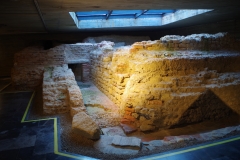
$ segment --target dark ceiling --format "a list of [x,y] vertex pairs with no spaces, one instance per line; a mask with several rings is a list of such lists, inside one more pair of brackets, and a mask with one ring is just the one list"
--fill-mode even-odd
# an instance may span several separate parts
[[[240,19],[240,0],[191,0],[152,0],[150,1],[142,0],[75,0],[0,0],[0,34],[8,34],[31,33],[63,33],[89,31],[106,31],[106,29],[100,30],[78,30],[68,12],[82,11],[103,10],[116,10],[139,9],[214,9],[213,11],[170,24],[157,27],[143,28],[145,27],[137,28],[126,28],[122,30],[138,30],[167,29],[171,28],[189,26],[206,23],[214,23],[220,21]],[[111,29],[112,30],[119,30],[119,28]]]

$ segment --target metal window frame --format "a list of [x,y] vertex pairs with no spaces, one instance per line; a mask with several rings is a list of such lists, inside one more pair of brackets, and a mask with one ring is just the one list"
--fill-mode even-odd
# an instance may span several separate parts
[[173,13],[177,10],[152,10],[146,9],[148,10],[107,10],[97,11],[93,11],[85,12],[87,11],[81,12],[75,12],[76,16],[78,20],[86,20],[99,19],[103,19],[107,20],[111,18],[111,19],[116,18],[131,18],[136,19],[142,17],[162,16],[165,14],[169,13]]

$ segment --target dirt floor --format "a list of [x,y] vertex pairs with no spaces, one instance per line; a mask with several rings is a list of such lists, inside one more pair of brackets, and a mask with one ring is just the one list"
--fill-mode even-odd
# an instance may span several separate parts
[[[36,92],[31,109],[29,114],[28,119],[34,119],[54,117],[58,117],[60,121],[61,146],[61,150],[68,152],[101,159],[129,159],[148,155],[156,153],[159,153],[196,144],[202,143],[204,142],[194,140],[190,141],[183,141],[162,147],[151,150],[140,150],[138,154],[130,156],[118,155],[113,155],[105,154],[101,152],[94,148],[95,141],[87,139],[76,134],[71,130],[71,123],[72,119],[69,113],[54,115],[47,115],[43,114],[42,92],[40,87]],[[166,136],[188,135],[193,134],[201,133],[229,126],[240,125],[240,120],[239,116],[231,116],[233,117],[215,121],[207,121],[200,123],[185,126],[180,128],[176,128],[161,130],[154,132],[149,132],[145,133],[138,131],[134,133],[126,135],[128,136],[132,136],[140,138],[144,142],[157,139],[162,139]],[[104,123],[104,118],[106,118],[107,114],[105,111],[110,111],[106,108],[102,107],[98,107],[93,109],[94,108],[87,109],[90,113],[90,115],[95,115],[95,120],[99,120],[101,123],[100,127],[106,127],[111,126],[118,125],[117,120],[119,117],[116,116],[116,112],[110,112],[110,119],[108,116],[106,123]],[[84,102],[90,104],[90,102],[86,102],[87,95],[83,95],[89,91],[85,88],[90,88],[89,84],[83,85],[85,84],[79,84],[84,98],[85,96]],[[234,132],[223,137],[227,137],[233,135],[240,134],[239,132]],[[92,97],[97,95],[92,94]],[[99,90],[99,94],[101,94]],[[92,107],[94,106],[88,105]]]

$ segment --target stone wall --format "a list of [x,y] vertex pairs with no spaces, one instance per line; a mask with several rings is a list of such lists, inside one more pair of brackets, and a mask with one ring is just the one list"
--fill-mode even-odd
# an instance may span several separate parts
[[101,46],[91,54],[92,74],[92,79],[99,89],[102,91],[120,107],[123,116],[122,123],[134,124],[143,131],[153,130],[158,128],[171,127],[184,124],[193,123],[209,119],[218,119],[235,113],[240,114],[240,101],[238,97],[240,90],[240,56],[239,52],[222,51],[225,49],[235,49],[238,43],[222,33],[214,35],[203,34],[199,35],[193,35],[185,37],[173,36],[165,36],[159,40],[138,42],[129,47],[123,47],[117,50],[114,50],[111,43],[106,43]]
[[240,50],[239,45],[239,41],[237,41],[228,34],[226,33],[219,33],[215,34],[193,34],[188,36],[170,35],[165,36],[160,38],[160,40],[154,41],[147,41],[137,42],[133,44],[133,49],[139,49],[156,50],[177,51],[180,50],[199,50],[203,51],[216,50],[220,50],[225,49],[230,50]]
[[[99,48],[91,53],[91,78],[92,80],[99,89],[104,93],[112,100],[113,100],[115,104],[120,105],[121,101],[121,96],[124,90],[125,86],[118,85],[117,81],[121,81],[121,75],[117,74],[114,74],[115,69],[113,69],[112,64],[112,58],[114,50],[113,48],[114,44],[113,42],[104,41],[101,43],[99,43]],[[122,59],[119,59],[119,64],[121,60]]]
[[90,52],[96,49],[97,48],[97,44],[85,43],[78,43],[74,44],[64,45],[66,46],[64,51],[66,56],[66,63],[70,64],[72,70],[74,74],[77,81],[80,81],[85,82],[90,80]]
[[[38,86],[42,84],[43,74],[44,68],[54,66],[60,66],[64,64],[76,64],[76,70],[74,70],[75,76],[80,80],[85,80],[85,81],[89,80],[89,73],[90,71],[89,66],[89,62],[90,52],[95,49],[97,45],[90,44],[86,43],[87,44],[78,43],[80,44],[70,44],[60,45],[55,47],[48,50],[43,50],[43,48],[39,46],[28,47],[19,52],[15,53],[14,60],[14,65],[11,75],[13,84],[17,89],[21,89],[25,90],[30,89],[34,89]],[[82,68],[78,67],[83,64]],[[83,70],[79,71],[79,68]]]
[[[185,36],[164,36],[160,40],[136,42],[131,46],[123,46],[118,48],[114,48],[114,43],[105,41],[97,44],[85,44],[63,45],[47,50],[37,47],[29,47],[15,55],[14,67],[12,70],[12,79],[15,86],[23,89],[34,88],[42,83],[44,68],[45,68],[43,87],[44,89],[44,109],[46,113],[59,113],[71,111],[72,116],[80,111],[85,110],[74,105],[81,105],[73,102],[78,99],[79,91],[77,89],[75,78],[71,71],[66,66],[67,63],[83,63],[84,72],[80,73],[87,78],[89,74],[89,53],[91,52],[90,56],[91,66],[91,77],[96,86],[121,108],[123,118],[122,123],[134,124],[143,131],[152,130],[159,128],[169,127],[202,121],[208,119],[218,119],[234,113],[240,114],[240,103],[238,98],[240,91],[240,65],[239,67],[240,58],[239,51],[232,52],[228,50],[237,50],[239,46],[239,42],[234,40],[228,35],[224,33],[213,34],[215,35],[204,34]],[[71,101],[72,96],[74,100]]]
[[52,114],[63,113],[71,111],[71,115],[73,116],[77,113],[81,111],[85,111],[85,109],[81,93],[74,76],[74,75],[70,68],[69,70],[66,64],[62,66],[48,67],[47,66],[44,70],[43,85],[43,107],[44,113]]
[[69,44],[65,45],[65,50],[64,50],[66,57],[66,61],[68,64],[72,64],[81,62],[85,62],[88,63],[90,58],[90,53],[91,51],[96,49],[97,48],[97,44],[87,43],[77,43],[75,44]]
[[141,41],[145,41],[150,40],[150,37],[146,36],[128,36],[112,35],[108,35],[106,36],[90,37],[87,38],[83,40],[83,43],[90,43],[94,44],[97,43],[101,43],[103,41],[110,41],[115,43],[115,46],[114,47],[129,45],[131,45],[136,42]]
[[13,84],[16,88],[21,89],[33,89],[41,84],[42,84],[43,75],[43,71],[45,66],[57,66],[65,64],[64,44],[60,46],[47,50],[43,50],[43,48],[41,47],[35,46],[26,48],[19,52],[15,54],[14,59],[14,65],[12,69],[11,75]]
[[70,112],[72,119],[72,130],[81,136],[83,136],[92,139],[99,139],[101,134],[99,127],[95,121],[86,113],[86,109],[84,105],[82,95],[79,86],[78,86],[73,73],[68,67],[67,65],[61,65],[63,66],[47,67],[44,69],[43,86],[43,109],[44,113],[51,114],[57,114],[61,113]]

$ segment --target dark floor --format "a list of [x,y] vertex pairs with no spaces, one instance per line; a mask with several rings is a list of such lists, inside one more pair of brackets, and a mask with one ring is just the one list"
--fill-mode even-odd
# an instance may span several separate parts
[[58,134],[53,135],[58,132],[59,121],[57,118],[53,118],[36,120],[28,120],[28,109],[32,107],[30,102],[33,96],[34,92],[30,91],[22,91],[24,92],[14,90],[11,86],[7,87],[9,83],[5,78],[2,84],[0,79],[0,128],[0,160],[59,160],[82,159],[89,158],[78,155],[70,154],[62,152],[58,152],[60,143]]
[[43,157],[49,157],[53,155],[54,143],[53,145],[54,140],[53,131],[53,120],[38,121],[36,122],[21,123],[22,118],[32,94],[32,92],[19,92],[17,93],[1,93],[0,96],[1,101],[0,102],[0,108],[1,112],[0,117],[0,155],[1,159],[43,159]]
[[0,81],[0,92],[8,86],[10,85],[11,79],[9,78],[1,78]]
[[206,143],[189,147],[174,150],[158,154],[156,154],[144,157],[138,158],[136,160],[140,159],[151,160],[159,160],[157,159],[164,160],[239,160],[240,158],[240,136],[238,135],[239,136],[235,136],[208,143]]
[[[61,151],[58,130],[59,120],[55,118],[35,120],[28,121],[28,109],[32,107],[30,103],[33,92],[19,92],[13,90],[9,91],[6,87],[9,83],[9,80],[4,79],[3,83],[0,78],[0,150],[0,160],[50,160],[81,159],[92,159],[89,157],[67,153]],[[145,159],[186,160],[190,159],[197,160],[206,160],[210,159],[219,160],[240,159],[240,136],[236,136],[209,143],[193,146],[159,154],[143,157],[137,159]]]

